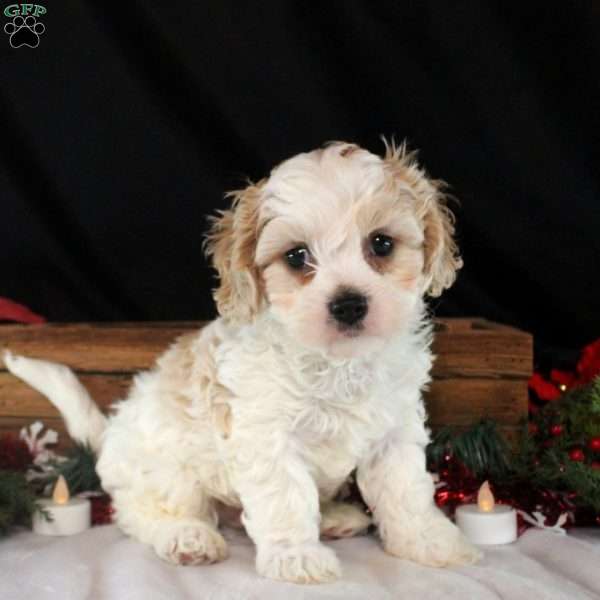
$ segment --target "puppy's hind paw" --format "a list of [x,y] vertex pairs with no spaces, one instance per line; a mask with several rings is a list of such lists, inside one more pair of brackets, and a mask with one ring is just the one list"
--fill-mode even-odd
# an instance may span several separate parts
[[184,521],[167,524],[160,527],[154,543],[154,547],[159,557],[168,562],[178,565],[187,565],[210,564],[224,560],[228,554],[227,544],[222,536],[212,525],[198,521]]
[[341,568],[335,553],[329,548],[319,543],[308,543],[289,547],[282,544],[273,545],[258,550],[256,564],[259,574],[265,577],[278,580],[302,584],[333,582],[341,576]]
[[334,539],[352,537],[365,532],[372,523],[372,519],[362,510],[358,507],[349,503],[337,502],[330,502],[323,505],[320,526],[320,534],[323,539]]

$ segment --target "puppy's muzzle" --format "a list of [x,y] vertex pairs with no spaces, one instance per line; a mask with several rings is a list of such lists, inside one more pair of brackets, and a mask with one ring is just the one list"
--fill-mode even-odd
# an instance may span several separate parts
[[336,322],[348,326],[355,326],[359,325],[366,315],[368,311],[368,301],[366,297],[360,293],[346,291],[336,295],[328,305],[329,312]]

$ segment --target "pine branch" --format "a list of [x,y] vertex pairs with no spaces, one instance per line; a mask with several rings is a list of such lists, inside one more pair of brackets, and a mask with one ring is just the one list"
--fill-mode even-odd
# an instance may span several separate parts
[[85,491],[102,491],[100,480],[96,471],[96,466],[97,458],[93,450],[87,445],[80,445],[78,444],[71,449],[66,456],[66,460],[53,462],[53,469],[46,482],[54,484],[60,475],[64,476],[71,494],[76,494]]
[[445,455],[448,454],[457,459],[472,472],[475,477],[505,477],[511,469],[509,449],[503,437],[498,433],[496,423],[488,419],[484,419],[465,432],[457,433],[455,428],[447,427],[440,430],[433,438],[427,449],[428,463],[432,465],[441,465]]
[[[30,526],[32,515],[40,509],[36,501],[36,496],[28,484],[23,473],[8,471],[0,471],[0,536],[6,535],[13,527],[19,525]],[[41,511],[43,515],[45,511]]]

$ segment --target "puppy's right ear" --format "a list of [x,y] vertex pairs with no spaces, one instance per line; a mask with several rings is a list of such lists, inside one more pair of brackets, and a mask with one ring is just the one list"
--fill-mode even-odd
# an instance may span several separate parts
[[437,297],[456,280],[456,272],[463,264],[453,237],[454,231],[454,216],[446,204],[447,197],[444,193],[445,183],[430,179],[416,161],[415,153],[407,152],[406,142],[396,146],[393,140],[390,144],[383,138],[386,149],[384,163],[396,182],[408,185],[414,195],[415,211],[422,222],[424,231],[424,276],[425,290],[430,296]]
[[244,189],[228,193],[227,197],[233,198],[231,210],[220,211],[218,216],[211,218],[211,227],[205,241],[205,251],[207,256],[212,258],[213,265],[217,269],[219,277],[219,287],[212,292],[219,312],[224,318],[241,323],[251,321],[263,306],[264,298],[258,268],[255,263],[255,257],[258,235],[258,214],[262,190],[266,179],[256,184],[250,184]]

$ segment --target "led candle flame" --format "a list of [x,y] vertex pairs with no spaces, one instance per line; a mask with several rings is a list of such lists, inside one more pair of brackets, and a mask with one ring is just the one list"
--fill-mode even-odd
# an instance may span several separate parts
[[71,535],[82,532],[91,526],[91,504],[89,499],[76,497],[71,498],[67,483],[64,477],[60,475],[57,480],[53,491],[52,498],[40,498],[36,502],[41,510],[34,513],[32,522],[33,530],[37,533],[45,535]]
[[495,504],[495,500],[490,488],[488,481],[485,481],[479,489],[477,498],[477,502],[479,509],[483,512],[493,512]]
[[467,504],[457,507],[455,517],[457,525],[469,540],[475,544],[488,545],[504,544],[514,542],[517,538],[517,517],[515,509],[505,504],[496,504],[488,482],[486,480],[480,488],[477,497],[477,504]]
[[72,498],[65,478],[61,474],[56,481],[51,498],[41,498],[36,501],[41,510],[34,513],[32,526],[35,532],[44,535],[72,535],[89,529],[92,522],[92,507],[90,501],[86,498]]
[[61,505],[68,504],[70,497],[68,486],[64,477],[60,475],[55,485],[53,493],[53,499],[54,503]]

